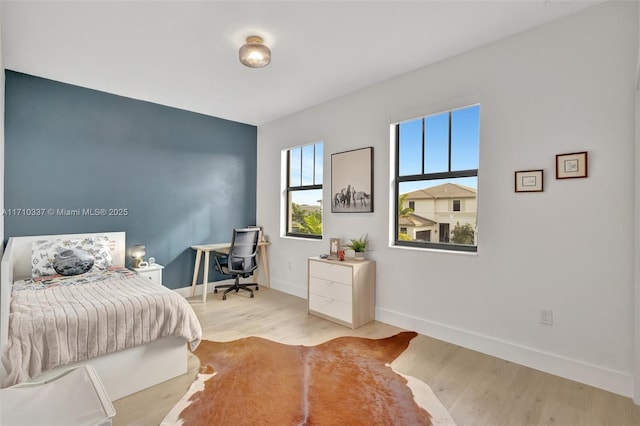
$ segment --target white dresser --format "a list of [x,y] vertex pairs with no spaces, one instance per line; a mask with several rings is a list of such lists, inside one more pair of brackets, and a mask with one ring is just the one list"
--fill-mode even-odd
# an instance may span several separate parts
[[148,266],[140,268],[130,268],[141,276],[148,279],[157,284],[162,285],[162,271],[164,266],[157,264],[153,264]]
[[347,260],[343,261],[322,259],[318,257],[310,257],[308,261],[308,313],[321,317],[355,329],[373,320],[375,315],[375,262],[370,260]]

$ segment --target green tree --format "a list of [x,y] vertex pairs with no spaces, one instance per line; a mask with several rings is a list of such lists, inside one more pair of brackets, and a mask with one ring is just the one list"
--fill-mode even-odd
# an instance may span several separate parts
[[[414,209],[409,207],[403,208],[404,205],[409,194],[404,194],[400,195],[398,203],[398,218],[408,218],[410,213],[414,212]],[[411,237],[405,233],[398,232],[398,240],[411,241]]]
[[299,206],[301,205],[294,203],[291,204],[292,210],[291,214],[292,222],[295,223],[299,223],[299,224],[303,222],[306,215],[306,211]]
[[471,224],[467,224],[461,225],[458,221],[452,232],[451,241],[452,243],[459,244],[474,245],[474,236],[475,232]]
[[314,211],[306,215],[300,223],[299,231],[302,233],[309,234],[322,235],[322,219],[320,211]]

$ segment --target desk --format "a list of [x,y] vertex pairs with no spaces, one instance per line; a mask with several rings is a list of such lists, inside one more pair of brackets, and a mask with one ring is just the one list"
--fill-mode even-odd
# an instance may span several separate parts
[[[230,248],[231,242],[222,243],[199,245],[194,245],[190,247],[196,251],[196,256],[192,284],[192,297],[195,296],[196,285],[198,277],[201,258],[203,253],[205,254],[203,284],[203,289],[202,300],[206,303],[208,279],[210,253],[214,251],[223,252]],[[258,250],[257,252],[259,268],[263,270],[265,281],[265,287],[270,288],[267,252],[266,248],[269,243],[263,241],[258,243]],[[254,283],[257,283],[257,273],[254,272],[253,277]]]

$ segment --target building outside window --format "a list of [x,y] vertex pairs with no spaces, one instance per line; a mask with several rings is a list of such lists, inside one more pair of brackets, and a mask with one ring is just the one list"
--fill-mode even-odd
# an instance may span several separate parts
[[286,166],[287,176],[286,191],[287,197],[286,210],[286,235],[310,238],[322,238],[322,193],[323,171],[323,142],[319,142],[312,144],[290,148],[286,153]]
[[395,126],[396,141],[395,185],[397,208],[395,245],[463,251],[477,251],[477,218],[479,147],[479,127],[480,105],[474,105],[400,123]]

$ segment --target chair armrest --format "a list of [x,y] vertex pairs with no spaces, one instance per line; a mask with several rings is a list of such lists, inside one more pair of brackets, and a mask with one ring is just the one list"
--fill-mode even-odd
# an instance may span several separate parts
[[213,258],[215,265],[215,269],[219,272],[225,274],[227,274],[222,270],[222,265],[228,266],[228,248],[225,253],[221,251],[213,251]]

